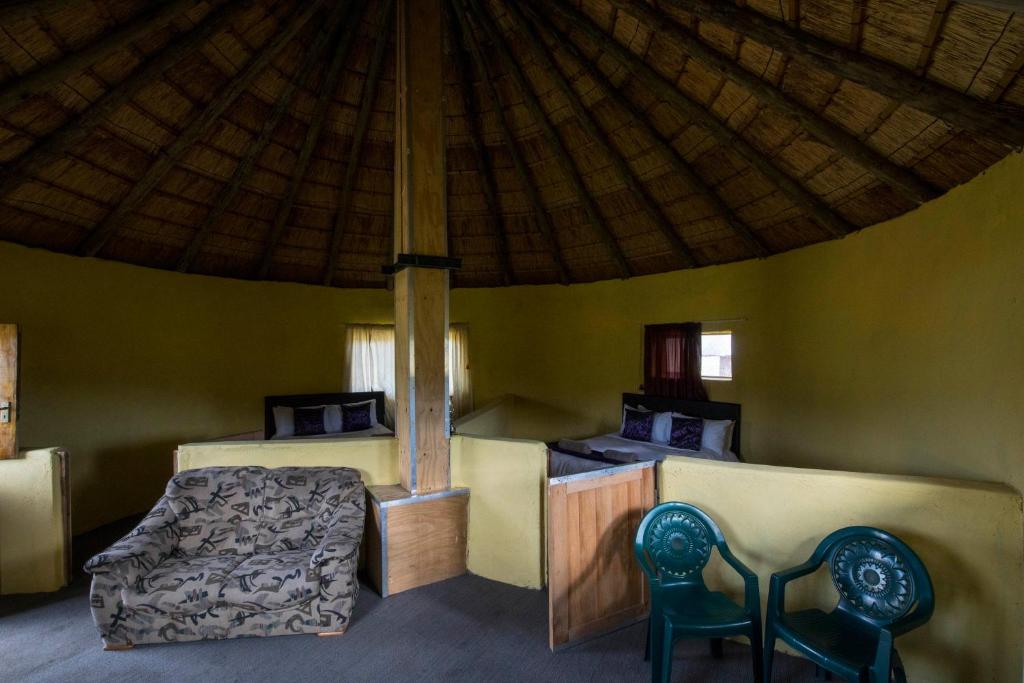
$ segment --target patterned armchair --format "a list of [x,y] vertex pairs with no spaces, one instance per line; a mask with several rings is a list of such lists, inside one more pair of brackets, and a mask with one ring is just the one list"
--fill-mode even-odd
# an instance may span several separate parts
[[85,570],[93,575],[90,605],[106,649],[121,649],[144,643],[303,633],[338,634],[346,630],[359,589],[356,573],[365,513],[365,492],[358,471],[347,468],[307,468],[216,467],[179,472],[169,482],[164,496],[132,532],[85,564]]

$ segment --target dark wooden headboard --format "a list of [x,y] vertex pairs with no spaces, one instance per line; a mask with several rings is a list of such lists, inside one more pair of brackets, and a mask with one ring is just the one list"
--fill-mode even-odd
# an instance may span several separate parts
[[381,391],[364,392],[328,393],[273,396],[266,396],[264,400],[265,424],[264,438],[269,440],[275,433],[275,424],[273,414],[273,407],[289,407],[294,408],[311,406],[355,403],[372,399],[376,399],[376,414],[377,422],[382,425],[387,425],[385,399],[385,394]]
[[622,397],[623,405],[635,408],[642,405],[646,409],[658,412],[678,412],[690,416],[713,420],[732,420],[736,423],[733,428],[730,449],[736,455],[738,459],[742,460],[741,447],[741,404],[709,401],[697,401],[651,396],[640,394],[624,393]]

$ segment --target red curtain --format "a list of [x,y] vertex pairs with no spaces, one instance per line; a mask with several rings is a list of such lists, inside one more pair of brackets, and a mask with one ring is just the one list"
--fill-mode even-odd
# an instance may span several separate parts
[[643,390],[646,395],[693,400],[709,400],[701,378],[701,323],[682,323],[645,326],[644,381]]

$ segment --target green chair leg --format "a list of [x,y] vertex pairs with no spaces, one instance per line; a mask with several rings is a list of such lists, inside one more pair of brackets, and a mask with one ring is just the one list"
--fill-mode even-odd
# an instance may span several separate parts
[[670,683],[672,666],[674,642],[672,628],[664,628],[663,645],[661,656],[661,675],[660,679],[661,683]]
[[776,637],[773,629],[769,627],[766,631],[763,649],[763,679],[764,683],[771,683],[772,677],[772,669]]
[[762,680],[764,673],[763,650],[763,646],[760,623],[755,621],[749,638],[750,642],[753,671],[753,681],[757,683]]

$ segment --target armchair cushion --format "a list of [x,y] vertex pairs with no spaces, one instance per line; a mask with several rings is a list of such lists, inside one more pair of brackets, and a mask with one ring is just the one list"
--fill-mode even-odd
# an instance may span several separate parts
[[346,470],[341,475],[337,468],[277,468],[267,477],[262,516],[255,543],[255,552],[262,553],[315,547],[319,545],[335,521],[350,518],[365,506],[363,485],[356,470]]
[[227,554],[242,555],[253,553],[258,522],[262,513],[266,472],[263,468],[241,467],[237,468],[209,468],[182,472],[174,476],[168,483],[165,496],[172,511],[178,519],[180,534],[178,546],[182,555],[203,556]]
[[236,566],[220,589],[219,597],[222,602],[232,606],[255,610],[273,610],[305,603],[318,596],[321,578],[319,569],[311,566],[312,549],[295,550],[252,555]]
[[193,614],[216,606],[222,585],[241,560],[240,556],[221,556],[176,558],[166,559],[137,581],[136,585],[124,592],[124,605],[135,610],[144,608],[170,614]]

